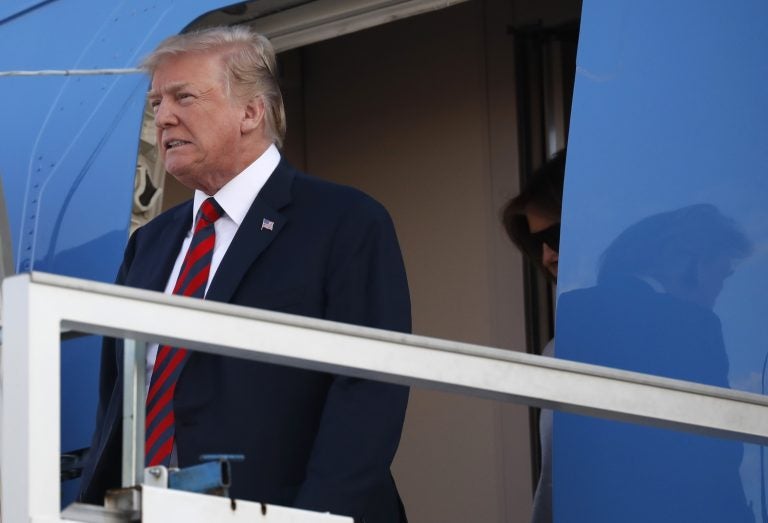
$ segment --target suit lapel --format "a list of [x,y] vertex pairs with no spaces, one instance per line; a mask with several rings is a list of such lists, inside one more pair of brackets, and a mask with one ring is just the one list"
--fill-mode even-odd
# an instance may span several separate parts
[[155,239],[152,256],[144,256],[138,260],[142,265],[131,271],[127,285],[150,290],[164,292],[169,277],[185,236],[189,230],[191,223],[192,201],[176,209],[160,233]]
[[[288,220],[278,211],[291,202],[290,192],[295,173],[285,161],[281,161],[255,199],[239,228],[220,264],[206,294],[205,300],[224,302],[230,302],[246,273],[256,260],[267,248],[282,230]],[[212,389],[208,387],[194,387],[186,389],[179,385],[173,401],[177,401],[181,390],[191,391],[184,398],[183,403],[186,409],[193,409],[209,400]],[[194,352],[189,354],[178,378],[179,384],[185,381],[189,375],[190,370],[200,363],[202,354]]]
[[282,159],[254,201],[240,226],[219,267],[209,288],[205,299],[222,302],[229,302],[246,272],[260,255],[280,233],[287,220],[279,210],[289,204],[291,200],[290,190],[295,174],[285,161]]

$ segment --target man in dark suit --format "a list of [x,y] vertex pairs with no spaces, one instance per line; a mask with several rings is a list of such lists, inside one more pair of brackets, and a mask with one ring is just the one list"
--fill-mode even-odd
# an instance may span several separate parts
[[[410,331],[410,308],[406,277],[393,225],[385,209],[363,193],[304,175],[287,164],[278,151],[285,128],[282,100],[276,80],[274,54],[268,41],[244,27],[218,28],[168,38],[144,63],[153,80],[149,98],[156,114],[157,142],[167,171],[196,192],[194,200],[167,211],[131,236],[117,280],[119,284],[181,294],[182,280],[195,270],[195,252],[207,257],[199,292],[207,299],[404,332]],[[150,346],[148,357],[147,463],[192,466],[203,453],[241,453],[246,461],[233,464],[232,497],[348,515],[367,522],[397,522],[407,520],[389,470],[402,428],[408,393],[405,387],[206,354],[189,353],[169,379],[159,365],[174,360],[179,348]],[[97,429],[83,478],[81,500],[99,504],[107,488],[119,487],[122,390],[118,382],[122,352],[113,340],[107,340],[103,351]],[[153,409],[170,411],[170,431],[150,407],[150,399],[168,395],[169,404]],[[200,240],[204,228],[211,235]]]

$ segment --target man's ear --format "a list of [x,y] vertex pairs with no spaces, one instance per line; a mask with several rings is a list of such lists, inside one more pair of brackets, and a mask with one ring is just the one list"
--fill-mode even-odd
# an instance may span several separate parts
[[243,115],[241,122],[241,134],[248,134],[261,126],[264,119],[265,109],[263,98],[261,96],[257,96],[248,101],[244,106]]

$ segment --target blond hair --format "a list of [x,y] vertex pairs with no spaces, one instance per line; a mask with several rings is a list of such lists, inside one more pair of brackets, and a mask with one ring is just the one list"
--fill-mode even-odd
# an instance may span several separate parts
[[279,89],[274,49],[268,39],[245,26],[215,27],[169,37],[160,43],[156,49],[142,61],[141,66],[151,77],[166,58],[185,53],[216,53],[221,57],[225,71],[225,86],[228,95],[244,100],[262,97],[265,108],[265,130],[268,136],[278,147],[282,145],[286,130],[286,121],[282,95]]

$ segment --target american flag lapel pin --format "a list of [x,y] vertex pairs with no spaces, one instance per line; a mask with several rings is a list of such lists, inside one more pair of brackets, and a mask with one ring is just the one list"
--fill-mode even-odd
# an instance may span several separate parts
[[261,230],[267,229],[265,230],[273,231],[274,226],[274,222],[265,218],[262,220]]

